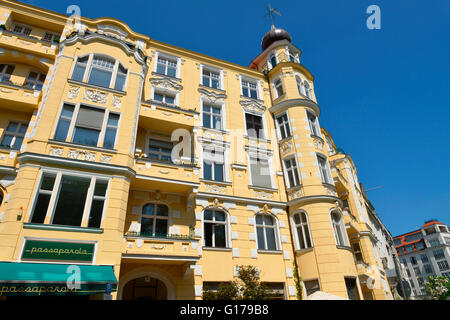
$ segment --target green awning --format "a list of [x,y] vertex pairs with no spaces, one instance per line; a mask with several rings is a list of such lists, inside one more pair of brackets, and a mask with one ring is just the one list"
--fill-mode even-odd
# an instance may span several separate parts
[[64,295],[82,295],[102,293],[108,293],[117,290],[117,281],[112,266],[81,265],[34,263],[0,262],[0,296],[41,296]]

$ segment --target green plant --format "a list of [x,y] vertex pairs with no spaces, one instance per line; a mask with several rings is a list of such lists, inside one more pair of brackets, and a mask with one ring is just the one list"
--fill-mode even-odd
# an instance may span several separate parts
[[428,295],[434,300],[450,300],[450,279],[449,277],[437,276],[429,276],[425,284],[425,289]]
[[273,298],[274,294],[266,285],[260,282],[259,277],[259,271],[253,266],[247,265],[249,266],[238,266],[238,279],[228,283],[223,283],[218,287],[217,291],[205,290],[203,292],[203,299],[206,300],[267,300]]
[[296,287],[296,296],[298,300],[302,300],[303,299],[302,295],[302,291],[301,278],[298,273],[298,269],[295,259],[293,263],[294,269],[293,274]]

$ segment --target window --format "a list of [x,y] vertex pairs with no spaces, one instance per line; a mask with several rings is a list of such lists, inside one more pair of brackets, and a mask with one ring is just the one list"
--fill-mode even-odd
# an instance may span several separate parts
[[220,76],[220,72],[212,71],[207,69],[203,67],[202,74],[202,85],[205,86],[217,89],[221,89]]
[[167,104],[171,105],[175,105],[176,95],[175,93],[171,93],[164,91],[155,91],[154,94],[154,100],[157,101]]
[[29,87],[35,90],[41,90],[43,86],[46,76],[46,74],[39,72],[34,71],[30,72],[26,81],[24,85],[25,86]]
[[307,116],[310,129],[312,135],[319,137],[321,137],[320,130],[316,116],[309,112],[307,112]]
[[402,242],[401,238],[396,238],[398,239],[394,239],[394,240],[393,243],[394,241],[394,246],[398,246],[402,244]]
[[[56,225],[83,226],[99,228],[104,210],[104,204],[109,183],[107,179],[92,176],[76,175],[48,172],[43,172],[41,179],[40,184],[34,204],[30,222],[35,223],[44,223],[47,214],[51,215],[50,223]],[[82,221],[85,210],[89,210],[89,215],[85,223]],[[55,199],[52,206],[50,200],[53,195]]]
[[354,278],[345,278],[345,282],[348,296],[350,300],[360,300],[359,297],[358,291],[357,290],[356,279]]
[[50,32],[45,32],[44,35],[41,40],[44,41],[48,42],[52,42],[59,38],[58,35]]
[[420,242],[415,243],[415,246],[417,250],[421,250],[424,249],[424,244],[421,240]]
[[291,188],[295,187],[300,185],[300,180],[298,172],[297,165],[295,157],[289,159],[283,160],[284,162],[285,169],[288,182],[288,187]]
[[276,117],[276,120],[278,127],[281,139],[284,139],[291,136],[291,134],[288,116],[287,113],[284,113]]
[[3,133],[3,136],[0,145],[1,147],[5,147],[19,150],[21,146],[24,139],[28,124],[20,123],[21,122],[10,121],[6,129]]
[[299,63],[299,55],[298,53],[296,54],[290,50],[288,50],[289,60],[290,61],[295,63]]
[[331,214],[332,225],[335,237],[336,243],[339,246],[345,246],[347,243],[345,233],[345,229],[342,218],[340,213],[336,211],[332,211]]
[[277,58],[275,53],[274,53],[272,54],[271,54],[269,59],[271,67],[272,68],[274,68],[277,64]]
[[[55,133],[54,139],[60,141],[66,141],[70,131],[74,131],[70,142],[96,147],[101,147],[108,149],[113,149],[115,144],[119,125],[120,115],[106,110],[81,105],[77,107],[64,103]],[[76,122],[74,119],[73,114],[77,113]],[[104,126],[104,121],[106,122]]]
[[417,277],[421,277],[421,273],[419,267],[414,267],[413,270],[414,268],[414,272]]
[[438,249],[440,250],[435,250],[434,249],[433,254],[435,258],[436,259],[445,259],[445,255],[443,249]]
[[331,174],[329,168],[328,162],[326,158],[320,155],[317,155],[318,162],[321,176],[322,180],[323,183],[332,184],[333,184],[333,179],[332,181]]
[[251,182],[252,186],[271,188],[272,186],[271,176],[269,164],[269,161],[265,159],[251,157],[250,160],[251,178]]
[[158,204],[145,204],[142,210],[141,219],[141,234],[153,236],[166,236],[168,232],[168,208],[166,205]]
[[273,217],[267,215],[263,215],[259,214],[255,216],[255,220],[257,235],[257,242],[259,250],[270,250],[274,251],[278,249],[276,237],[276,224]]
[[447,228],[444,226],[438,226],[439,231],[443,233],[446,233],[447,232]]
[[431,247],[439,246],[440,244],[440,243],[439,239],[431,239],[433,240],[429,240],[430,246]]
[[306,295],[308,296],[313,294],[315,292],[320,291],[320,287],[319,282],[316,278],[315,280],[312,280],[304,281],[304,286],[306,291]]
[[363,255],[361,250],[360,245],[358,242],[356,242],[352,244],[353,251],[355,259],[357,263],[364,263]]
[[444,271],[449,269],[449,265],[447,261],[445,260],[441,260],[443,261],[436,261],[438,266],[441,271]]
[[272,300],[284,300],[285,298],[285,284],[283,283],[277,283],[263,282],[263,283],[270,292],[271,296],[267,299]]
[[157,62],[156,72],[165,75],[173,77],[176,77],[177,73],[177,60],[175,59],[163,57],[159,56]]
[[442,276],[450,278],[450,272],[442,272]]
[[203,103],[202,110],[203,127],[221,130],[222,128],[222,109],[220,106],[216,106],[211,104]]
[[244,96],[249,97],[254,99],[258,99],[257,87],[257,83],[255,82],[250,81],[246,80],[241,80],[242,94]]
[[276,98],[280,97],[284,94],[283,87],[282,83],[281,78],[279,78],[274,81],[274,86],[276,94]]
[[19,24],[14,24],[13,28],[12,29],[13,32],[22,34],[28,36],[31,34],[32,28],[28,26]]
[[307,98],[311,99],[313,98],[312,91],[311,87],[308,81],[305,80],[303,83],[304,83],[304,88],[306,95]]
[[264,134],[263,123],[263,118],[262,116],[248,113],[245,113],[245,119],[246,123],[247,135],[254,138],[262,139],[266,136]]
[[427,256],[428,255],[422,254],[421,257],[422,263],[426,263],[430,261],[429,260]]
[[417,233],[413,234],[405,236],[405,242],[410,242],[415,241],[421,239],[422,239],[422,234],[420,233]]
[[222,211],[212,210],[204,210],[204,245],[207,247],[220,247],[224,248],[227,247],[227,218],[226,213]]
[[303,84],[303,83],[302,79],[298,76],[296,76],[296,82],[298,91],[300,95],[305,96],[306,94]]
[[8,82],[15,68],[15,66],[14,65],[0,64],[0,82]]
[[296,231],[296,232],[298,248],[301,250],[302,249],[311,248],[312,244],[311,235],[309,230],[309,226],[306,213],[304,212],[295,213],[293,217]]
[[203,154],[203,178],[207,180],[220,181],[224,181],[224,155],[223,151],[207,148],[205,148]]
[[[118,60],[104,55],[91,54],[82,57],[78,57],[72,73],[72,80],[83,82],[86,76],[87,78],[87,83],[98,86],[108,88],[113,88],[116,90],[124,91],[128,71]],[[89,69],[87,76],[86,74],[86,70]]]
[[417,265],[417,259],[415,257],[411,257],[410,260],[411,260],[411,264],[413,265]]
[[428,274],[432,274],[433,273],[433,269],[431,265],[429,264],[425,264],[423,265],[424,271],[424,273]]
[[171,159],[171,154],[173,146],[173,143],[154,139],[150,139],[149,142],[149,148],[148,155],[150,159],[167,162],[172,162]]

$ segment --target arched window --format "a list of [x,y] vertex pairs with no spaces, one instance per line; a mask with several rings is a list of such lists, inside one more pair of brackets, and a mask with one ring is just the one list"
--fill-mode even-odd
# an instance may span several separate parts
[[[105,55],[95,54],[91,54],[80,57],[78,57],[72,74],[72,80],[81,81],[79,82],[85,81],[90,84],[103,87],[116,89],[117,90],[124,91],[126,79],[128,71],[119,61],[111,57]],[[86,75],[86,70],[88,71]]]
[[161,204],[154,204],[150,203],[145,205],[142,210],[141,219],[141,233],[148,235],[155,236],[166,236],[168,232],[168,206]]
[[270,60],[271,68],[274,68],[277,64],[276,54],[274,53],[270,55]]
[[310,231],[306,213],[304,212],[300,212],[295,214],[294,214],[293,218],[294,220],[298,242],[297,241],[299,250],[300,249],[304,249],[312,247],[312,243]]
[[331,213],[331,217],[332,225],[337,245],[342,246],[346,246],[347,244],[347,240],[345,232],[345,229],[343,221],[341,214],[337,211],[332,211]]
[[227,248],[227,214],[220,210],[216,210],[208,209],[204,211],[203,221],[204,235],[204,245],[207,247],[212,247]]
[[284,94],[283,87],[282,83],[281,78],[278,78],[278,79],[274,81],[274,84],[275,90],[277,94],[277,98],[283,95]]
[[275,219],[269,215],[265,215],[259,214],[255,216],[255,220],[257,235],[257,242],[259,250],[278,250],[277,236]]

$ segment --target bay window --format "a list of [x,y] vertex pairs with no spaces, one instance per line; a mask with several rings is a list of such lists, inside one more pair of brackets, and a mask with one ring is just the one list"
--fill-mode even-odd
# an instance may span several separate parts
[[284,139],[291,136],[290,126],[288,117],[287,113],[284,113],[276,117],[276,122],[278,126],[280,137],[282,139]]
[[281,97],[284,93],[284,91],[281,78],[279,78],[275,80],[273,85],[274,85],[275,90],[276,94],[276,98],[277,98]]
[[331,216],[332,226],[337,246],[346,246],[348,242],[347,241],[346,233],[345,228],[342,217],[340,213],[336,211],[331,211]]
[[316,137],[321,137],[320,130],[317,118],[315,115],[310,112],[307,111],[307,117],[311,133],[311,135],[318,136]]

